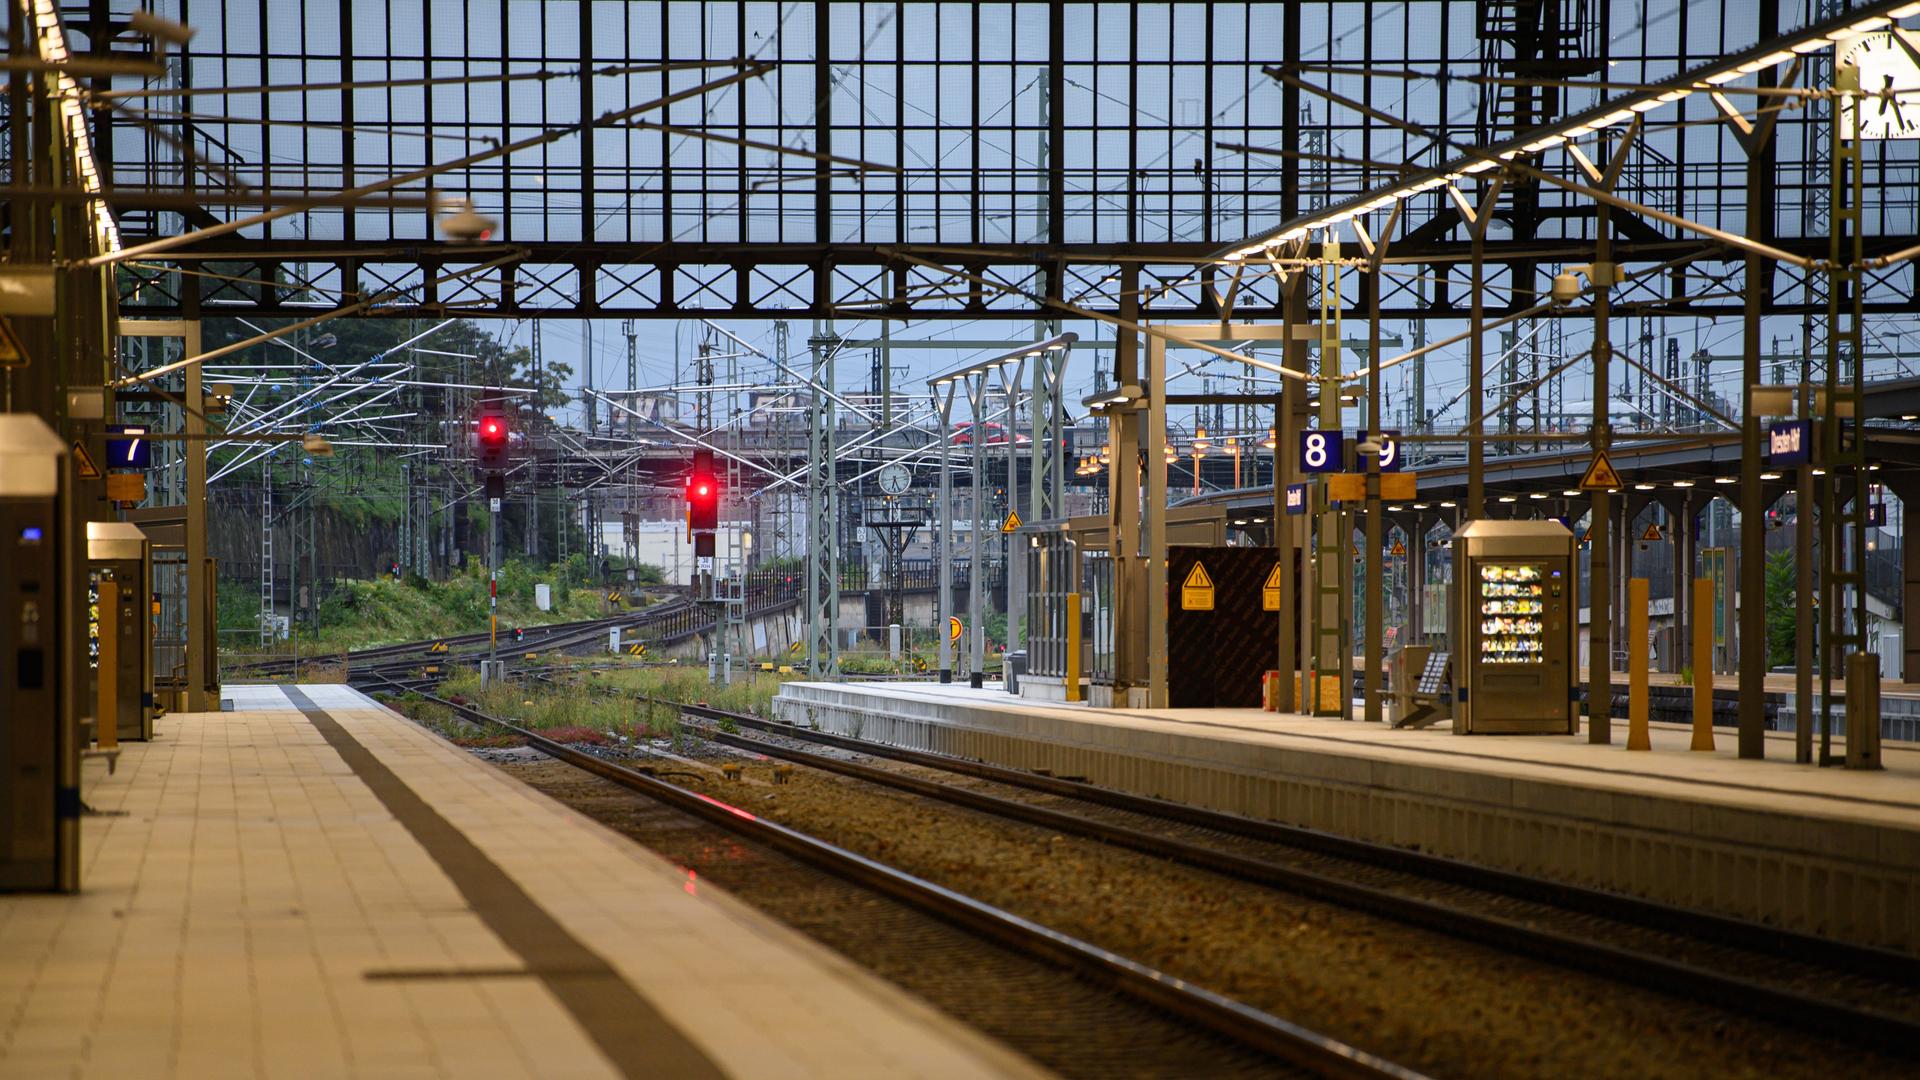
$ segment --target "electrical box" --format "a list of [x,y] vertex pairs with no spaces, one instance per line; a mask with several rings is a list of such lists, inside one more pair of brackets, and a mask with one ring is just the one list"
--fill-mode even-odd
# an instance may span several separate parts
[[77,864],[77,792],[60,783],[73,748],[64,738],[62,600],[62,547],[59,526],[60,461],[65,446],[43,420],[32,414],[0,414],[0,560],[7,568],[0,575],[0,747],[0,890],[56,890]]
[[1568,529],[1554,521],[1475,521],[1460,529],[1453,541],[1458,598],[1453,725],[1455,734],[1569,734],[1577,730],[1575,635],[1578,606],[1574,537]]
[[[151,654],[152,618],[148,610],[152,593],[151,546],[146,533],[134,524],[118,522],[88,522],[89,597],[90,611],[112,594],[116,610],[110,619],[91,618],[89,629],[89,665],[97,691],[101,664],[113,664],[114,716],[119,740],[150,740],[152,736],[153,694]],[[99,636],[102,625],[114,628],[111,643]],[[97,725],[110,722],[107,716],[96,716]]]

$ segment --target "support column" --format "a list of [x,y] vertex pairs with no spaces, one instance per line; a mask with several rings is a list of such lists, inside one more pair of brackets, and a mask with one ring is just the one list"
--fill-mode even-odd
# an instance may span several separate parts
[[[1297,452],[1298,440],[1305,416],[1306,395],[1300,391],[1305,384],[1295,379],[1284,386],[1276,418],[1274,457],[1275,506],[1273,524],[1281,575],[1280,583],[1277,669],[1281,677],[1277,707],[1280,712],[1309,711],[1296,697],[1297,674],[1300,669],[1300,596],[1294,570],[1298,564],[1305,579],[1299,526],[1308,518],[1285,513],[1284,497],[1287,486],[1299,482]],[[1295,270],[1283,282],[1283,320],[1285,340],[1282,347],[1282,367],[1304,373],[1308,366],[1308,341],[1304,335],[1310,318],[1307,302],[1305,273]]]
[[939,546],[935,557],[938,579],[937,610],[938,616],[934,632],[938,645],[938,661],[939,681],[944,684],[952,681],[954,644],[949,635],[950,621],[953,615],[951,571],[953,555],[951,462],[951,420],[955,389],[954,381],[935,383],[931,391],[939,418],[940,458],[939,504],[936,510],[939,516]]
[[1908,520],[1914,505],[1913,496],[1920,495],[1920,486],[1903,485],[1894,490],[1900,501],[1903,595],[1902,639],[1903,657],[1901,680],[1903,684],[1920,684],[1920,636],[1913,632],[1920,625],[1920,543],[1916,543],[1912,527],[1915,523]]
[[[1695,524],[1695,494],[1690,489],[1679,499],[1673,525],[1673,545],[1674,557],[1672,578],[1674,612],[1670,669],[1676,673],[1684,666],[1691,666],[1692,628],[1698,615],[1694,605],[1692,584],[1697,547]],[[1711,671],[1701,672],[1696,670],[1693,677],[1711,679]]]
[[[1146,684],[1140,628],[1146,626],[1144,584],[1140,556],[1140,458],[1142,412],[1137,409],[1109,409],[1109,456],[1108,475],[1110,543],[1114,582],[1113,651],[1115,706],[1127,705],[1129,687]],[[1115,326],[1115,386],[1140,385],[1138,336],[1134,331]],[[1122,267],[1118,318],[1127,325],[1138,325],[1140,276],[1137,262]]]
[[1166,621],[1168,616],[1167,571],[1167,490],[1165,376],[1166,339],[1152,335],[1148,336],[1147,367],[1143,383],[1146,405],[1143,447],[1146,484],[1141,513],[1145,536],[1144,546],[1146,607],[1145,637],[1148,683],[1148,708],[1164,708],[1168,706]]

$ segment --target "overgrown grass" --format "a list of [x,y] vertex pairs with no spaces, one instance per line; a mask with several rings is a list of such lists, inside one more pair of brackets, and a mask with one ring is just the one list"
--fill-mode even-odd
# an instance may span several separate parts
[[782,684],[805,676],[755,671],[727,686],[710,685],[704,668],[635,667],[600,672],[588,677],[591,682],[637,692],[650,697],[684,703],[704,703],[711,708],[760,716],[771,716],[770,703]]
[[[488,580],[484,569],[474,567],[442,583],[413,576],[347,582],[318,607],[318,631],[300,626],[300,652],[329,652],[484,631],[488,625]],[[540,571],[518,562],[510,562],[501,569],[498,613],[502,635],[510,636],[511,628],[595,618],[607,613],[601,588],[573,585],[571,567],[559,566]],[[251,628],[257,613],[257,599],[236,583],[224,583],[221,592],[222,626]],[[551,584],[552,610],[541,612],[535,604],[535,584]],[[276,652],[291,653],[292,642],[278,642]]]

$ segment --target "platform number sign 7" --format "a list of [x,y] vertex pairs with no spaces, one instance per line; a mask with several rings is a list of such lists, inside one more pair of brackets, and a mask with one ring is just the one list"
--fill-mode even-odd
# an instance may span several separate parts
[[1344,433],[1337,431],[1307,430],[1300,433],[1299,467],[1302,473],[1328,473],[1344,471]]
[[108,426],[109,437],[106,441],[108,464],[110,468],[127,469],[144,469],[149,467],[151,458],[151,440],[146,437],[149,433],[148,427],[143,425],[112,424]]
[[[1397,472],[1402,469],[1401,446],[1399,442],[1400,431],[1394,430],[1382,430],[1377,437],[1381,447],[1379,468],[1383,472]],[[1358,442],[1366,442],[1365,432],[1357,433],[1355,437]],[[1365,461],[1363,456],[1357,464],[1364,467]]]

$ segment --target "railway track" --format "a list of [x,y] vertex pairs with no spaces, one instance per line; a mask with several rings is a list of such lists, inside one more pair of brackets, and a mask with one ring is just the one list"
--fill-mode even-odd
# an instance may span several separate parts
[[[738,728],[734,733],[703,724],[699,734],[723,745],[1189,865],[1690,1000],[1745,1013],[1901,1058],[1920,1058],[1920,959],[1822,940],[1786,931],[1429,856],[993,766],[856,740],[702,706],[675,703],[685,716]],[[793,743],[864,755],[914,769],[911,773],[832,756]],[[1905,1006],[1896,1012],[1881,1007],[1889,1000]]]
[[[757,816],[748,811],[575,748],[467,706],[428,695],[428,700],[475,724],[509,732],[547,756],[864,889],[909,906],[934,919],[1104,989],[1111,990],[1247,1051],[1315,1075],[1375,1078],[1410,1078],[1418,1073],[1334,1039],[947,888]],[[395,681],[371,674],[357,681],[399,687]]]

